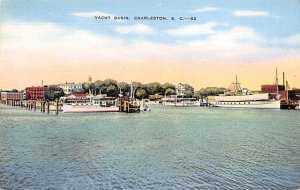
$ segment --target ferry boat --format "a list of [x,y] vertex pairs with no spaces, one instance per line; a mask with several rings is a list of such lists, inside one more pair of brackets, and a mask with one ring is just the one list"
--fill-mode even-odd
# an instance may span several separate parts
[[195,98],[189,98],[179,97],[176,95],[172,95],[174,96],[162,98],[162,105],[166,106],[170,106],[187,107],[196,106],[200,106],[200,104],[201,102]]
[[65,99],[63,105],[62,109],[64,113],[75,113],[94,112],[118,112],[119,110],[118,101],[119,100],[112,97],[107,97],[104,95],[98,96],[94,96],[90,95],[84,99],[77,100],[77,101],[73,99],[71,100]]
[[275,99],[271,99],[268,93],[264,93],[250,94],[247,89],[241,89],[240,84],[237,80],[237,75],[236,78],[236,82],[232,83],[231,87],[228,92],[224,92],[226,93],[217,96],[216,95],[210,103],[210,105],[217,107],[238,108],[248,108],[267,109],[280,109],[280,104],[281,102],[278,97]]

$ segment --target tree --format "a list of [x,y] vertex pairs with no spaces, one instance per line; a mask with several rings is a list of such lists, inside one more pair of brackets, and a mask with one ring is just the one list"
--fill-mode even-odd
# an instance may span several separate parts
[[135,93],[138,88],[142,88],[143,84],[142,86],[142,83],[138,82],[133,82],[131,83],[132,87],[132,93],[130,88],[129,95],[131,95],[131,92],[135,97]]
[[192,90],[186,90],[185,93],[185,97],[191,98],[194,94],[194,91]]
[[116,80],[110,79],[105,79],[105,80],[101,82],[100,87],[99,87],[101,91],[101,93],[107,94],[108,96],[117,97],[119,93],[118,88],[118,84]]
[[98,94],[102,93],[102,91],[101,90],[103,81],[99,80],[98,80],[93,83],[95,88],[95,93]]
[[89,91],[94,89],[95,85],[92,83],[85,82],[82,84],[83,92],[85,93],[89,93]]
[[160,83],[156,82],[151,82],[153,83],[149,83],[145,85],[146,89],[149,93],[151,95],[157,94],[155,93],[162,94],[163,92],[163,87]]
[[16,89],[12,89],[12,92],[18,92],[18,90]]
[[148,97],[148,92],[143,88],[138,88],[135,93],[135,97],[139,99],[143,98]]
[[169,89],[166,89],[164,94],[167,95],[172,95],[176,94],[175,90],[171,88],[167,88]]
[[[168,83],[166,83],[162,86],[164,95],[169,95],[167,94],[166,94],[166,90],[169,89],[173,89],[176,94],[176,88],[174,84]],[[169,91],[170,93],[170,90]]]
[[65,95],[62,88],[61,88],[57,86],[48,86],[45,92],[45,95],[46,99],[52,101]]
[[121,90],[122,95],[129,96],[130,92],[130,84],[129,84],[125,82],[119,82],[118,84],[119,92]]
[[194,89],[191,85],[187,84],[182,84],[183,88],[184,86],[185,92],[184,90],[185,97],[192,97],[194,93]]
[[116,97],[118,97],[118,93],[119,95],[118,90],[118,89],[117,85],[116,85],[111,84],[107,86],[105,90],[106,90],[106,94],[109,96]]
[[200,89],[197,93],[200,94],[198,95],[202,97],[213,96],[218,96],[219,94],[223,94],[225,90],[225,88],[221,87],[222,88],[214,87],[208,87]]

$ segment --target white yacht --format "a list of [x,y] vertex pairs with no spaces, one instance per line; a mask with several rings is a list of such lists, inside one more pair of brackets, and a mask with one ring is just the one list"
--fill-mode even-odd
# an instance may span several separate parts
[[229,88],[229,92],[225,92],[225,93],[218,96],[215,96],[212,101],[208,102],[213,106],[217,107],[238,108],[248,108],[267,109],[280,109],[280,101],[279,97],[276,99],[270,99],[270,97],[268,93],[264,93],[250,94],[247,89],[241,89],[240,85],[241,84],[237,82],[237,78],[236,76],[236,81],[232,84],[230,90]]
[[269,99],[269,94],[265,93],[263,94],[241,95],[225,96],[216,96],[214,97],[214,101],[210,102],[211,105],[218,107],[238,108],[252,108],[271,109],[280,109],[280,100],[273,99]]
[[200,101],[195,98],[187,98],[179,97],[176,95],[172,95],[174,96],[162,98],[162,105],[166,106],[170,106],[187,107],[196,106],[200,106]]
[[63,104],[63,108],[62,108],[64,113],[74,113],[93,112],[117,112],[119,111],[118,100],[114,98],[110,98],[102,95],[101,97],[97,96],[92,96],[90,95],[84,99],[82,99],[79,101],[75,101],[74,99],[71,101],[66,100]]

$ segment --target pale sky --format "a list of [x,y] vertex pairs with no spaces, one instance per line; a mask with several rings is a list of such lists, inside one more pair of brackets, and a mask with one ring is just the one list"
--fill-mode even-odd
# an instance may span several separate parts
[[[0,0],[0,89],[22,89],[28,86],[40,85],[42,79],[46,85],[66,82],[83,82],[88,80],[88,75],[92,76],[93,80],[111,78],[122,82],[138,81],[143,83],[154,82],[189,83],[197,89],[210,86],[229,87],[237,74],[242,86],[255,90],[260,88],[261,84],[274,84],[276,66],[278,68],[280,84],[283,71],[291,87],[300,87],[300,2],[296,0],[236,1],[227,0],[205,1],[178,1],[174,0],[160,1],[116,1],[112,0],[106,1],[77,0],[73,1],[45,1],[31,0],[25,1],[9,0]],[[161,16],[169,19],[164,21],[150,20],[137,20],[133,18],[145,16]],[[126,16],[131,20],[114,20],[113,16]],[[111,16],[110,20],[95,19],[95,16]],[[180,20],[180,17],[187,18],[196,17],[196,20]]]

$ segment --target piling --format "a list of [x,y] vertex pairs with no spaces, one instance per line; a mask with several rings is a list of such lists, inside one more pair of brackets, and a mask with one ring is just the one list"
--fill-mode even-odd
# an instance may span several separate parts
[[47,102],[47,112],[49,115],[50,108],[50,104],[51,103]]
[[56,99],[55,102],[55,111],[57,115],[58,113],[58,99]]
[[42,105],[43,109],[42,107],[42,112],[45,112],[45,102],[43,101],[42,103],[43,107]]

